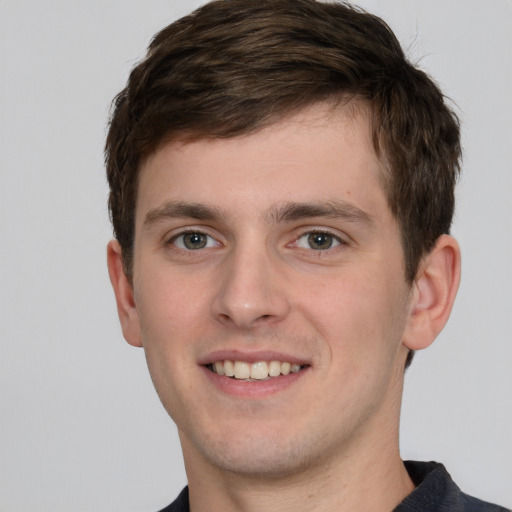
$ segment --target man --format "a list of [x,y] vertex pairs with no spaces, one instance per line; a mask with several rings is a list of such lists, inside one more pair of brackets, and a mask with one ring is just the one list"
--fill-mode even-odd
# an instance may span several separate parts
[[167,510],[236,510],[401,511],[416,510],[497,511],[506,509],[463,495],[440,464],[402,463],[398,447],[398,429],[404,372],[415,351],[429,346],[447,322],[459,283],[461,259],[456,241],[449,235],[460,156],[458,122],[434,82],[408,63],[392,31],[378,18],[347,5],[301,0],[218,0],[169,26],[154,37],[146,58],[132,71],[127,86],[116,99],[106,146],[107,172],[111,191],[109,203],[116,239],[108,245],[108,264],[124,336],[131,345],[144,347],[151,376],[164,406],[178,426],[189,486]]

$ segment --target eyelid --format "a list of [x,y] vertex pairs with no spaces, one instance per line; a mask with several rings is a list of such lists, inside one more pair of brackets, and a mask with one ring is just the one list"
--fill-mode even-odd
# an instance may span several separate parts
[[[326,235],[330,237],[331,237],[332,242],[331,246],[323,250],[328,250],[338,246],[342,244],[343,242],[339,237],[331,233],[318,231],[314,231],[312,232],[306,233],[302,235],[297,238],[297,243],[303,239],[308,239],[308,242],[311,235]],[[300,247],[308,249],[312,249],[312,247],[304,247],[300,246]],[[317,250],[321,250],[323,249],[315,249]]]
[[349,235],[336,229],[323,226],[304,226],[296,230],[296,235],[292,244],[294,243],[302,237],[317,233],[324,234],[331,236],[336,240],[342,245],[349,245],[351,239]]
[[[164,238],[163,243],[166,246],[173,246],[179,250],[189,252],[193,252],[192,250],[184,247],[180,247],[176,246],[175,241],[181,237],[188,234],[200,234],[205,236],[209,238],[214,241],[216,246],[221,246],[222,242],[219,241],[219,237],[212,234],[209,229],[202,226],[188,226],[184,227],[173,230],[171,233],[167,233]],[[212,248],[208,246],[202,249]]]
[[[312,250],[316,252],[325,252],[334,250],[340,246],[344,245],[344,241],[338,236],[330,232],[324,231],[314,230],[304,233],[296,238],[294,245],[300,249],[308,250]],[[326,235],[331,237],[331,246],[324,248],[316,248],[309,246],[310,242],[309,237],[312,235]]]
[[198,247],[194,248],[186,247],[185,243],[183,239],[186,235],[191,234],[189,233],[183,233],[173,238],[172,243],[175,246],[179,249],[185,251],[198,251],[211,248],[212,247],[218,246],[218,242],[214,238],[209,235],[202,233],[191,233],[196,235],[200,235],[206,237],[206,242],[204,247]]

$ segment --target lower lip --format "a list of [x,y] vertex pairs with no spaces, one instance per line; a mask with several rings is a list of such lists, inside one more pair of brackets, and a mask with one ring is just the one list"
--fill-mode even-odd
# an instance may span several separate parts
[[298,372],[271,378],[259,381],[247,381],[219,375],[204,367],[202,368],[207,378],[220,390],[225,393],[236,397],[247,398],[261,398],[275,394],[288,388],[301,379],[308,373],[309,367],[304,368]]

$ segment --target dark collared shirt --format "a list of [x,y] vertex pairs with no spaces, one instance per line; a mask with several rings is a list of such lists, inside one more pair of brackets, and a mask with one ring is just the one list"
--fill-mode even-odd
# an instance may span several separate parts
[[409,475],[416,486],[415,490],[409,495],[392,512],[511,512],[507,509],[475,498],[463,493],[453,481],[443,465],[435,462],[425,462],[405,461],[404,463]]
[[[405,461],[405,466],[416,487],[414,491],[408,496],[392,512],[511,512],[511,510],[489,503],[480,500],[463,493],[453,481],[443,465],[435,462],[425,462]],[[188,490],[186,486],[176,500],[160,512],[189,512],[189,503]]]

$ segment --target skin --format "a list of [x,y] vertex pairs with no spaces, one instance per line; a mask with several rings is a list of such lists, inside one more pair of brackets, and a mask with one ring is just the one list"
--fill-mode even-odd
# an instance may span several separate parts
[[[331,112],[326,104],[318,104],[256,133],[235,139],[168,143],[148,159],[142,167],[137,201],[133,283],[123,274],[120,248],[115,240],[108,245],[108,263],[125,338],[130,344],[144,347],[151,376],[163,404],[178,426],[189,482],[192,510],[256,510],[264,506],[279,510],[347,510],[392,510],[413,488],[398,452],[398,429],[405,360],[408,350],[428,347],[447,320],[459,281],[459,249],[452,237],[442,236],[434,250],[423,259],[414,284],[406,283],[399,227],[389,208],[381,183],[383,169],[371,146],[369,121],[364,109]],[[251,361],[275,359],[303,363],[304,369],[291,377],[249,383],[215,375],[205,366],[216,359]],[[311,233],[323,244],[312,245]]]

